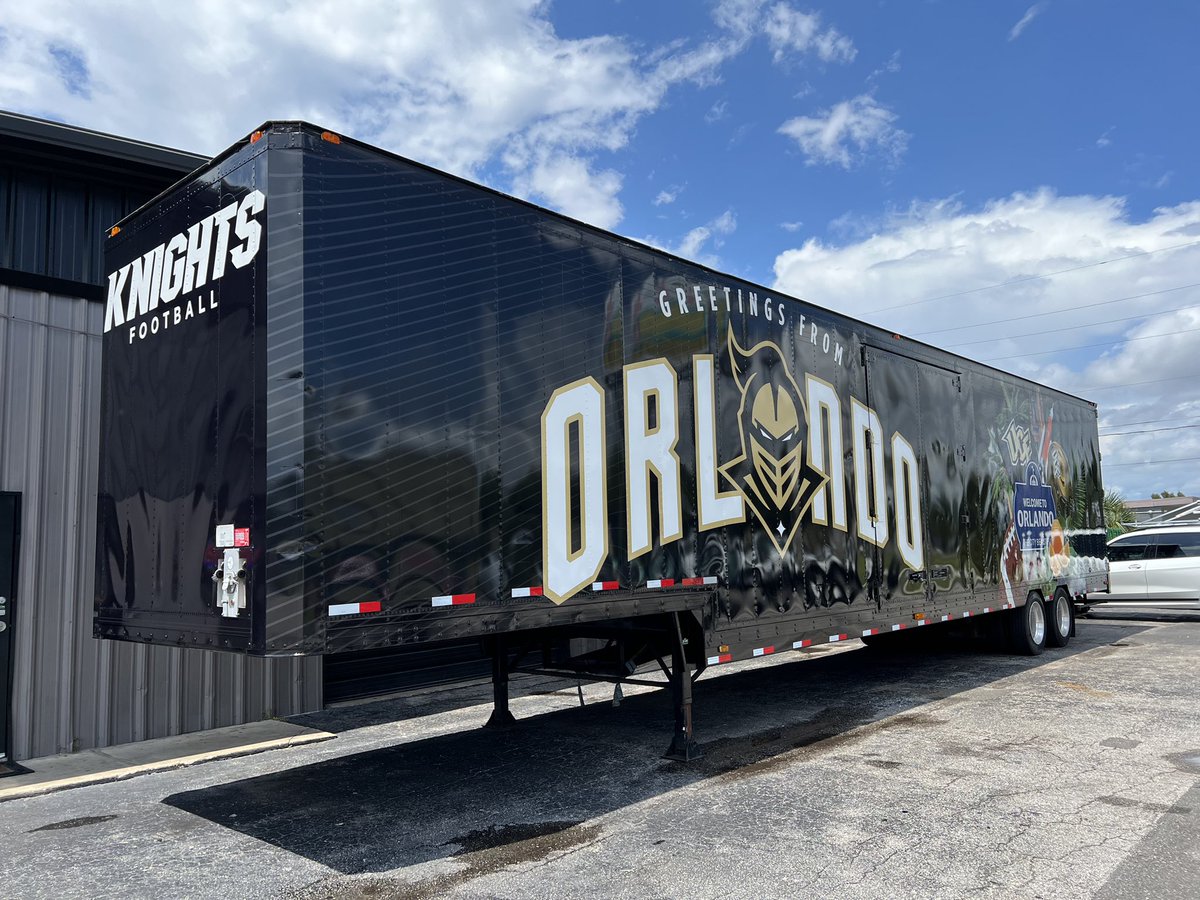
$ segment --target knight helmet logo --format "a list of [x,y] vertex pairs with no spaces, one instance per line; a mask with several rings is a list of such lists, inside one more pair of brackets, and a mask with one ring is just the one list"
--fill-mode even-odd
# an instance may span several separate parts
[[720,468],[721,474],[740,492],[763,526],[780,554],[785,555],[814,496],[827,482],[828,476],[813,467],[808,442],[808,416],[803,396],[777,344],[766,341],[757,344],[748,351],[740,348],[731,328],[728,333],[729,356],[734,377],[740,392],[739,425],[743,453]]

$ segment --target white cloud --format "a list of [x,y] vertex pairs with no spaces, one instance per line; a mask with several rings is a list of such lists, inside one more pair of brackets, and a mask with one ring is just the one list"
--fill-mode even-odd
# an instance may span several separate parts
[[1115,125],[1106,129],[1096,141],[1096,146],[1102,149],[1112,145],[1111,133],[1115,130]]
[[554,33],[543,0],[490,0],[465,15],[452,4],[350,0],[344,3],[210,0],[196,16],[178,5],[119,2],[85,5],[66,0],[43,0],[39,3],[7,4],[2,32],[5,64],[0,70],[0,106],[203,153],[218,151],[266,119],[305,118],[461,175],[480,177],[485,168],[540,199],[568,211],[601,216],[595,223],[613,225],[621,179],[593,162],[595,155],[625,147],[639,119],[659,108],[670,88],[683,82],[707,84],[717,77],[718,67],[741,47],[730,38],[688,46],[672,42],[649,54],[610,34],[567,40]]
[[869,154],[876,152],[892,163],[902,154],[907,144],[908,134],[895,126],[896,114],[867,94],[863,94],[813,116],[800,116],[787,121],[777,130],[795,140],[806,157],[807,164],[835,164],[847,169],[860,162]]
[[796,56],[814,54],[823,62],[851,62],[855,57],[857,52],[851,39],[831,26],[823,29],[820,13],[802,12],[784,2],[777,2],[769,5],[762,0],[721,0],[714,9],[714,20],[738,41],[745,42],[760,34],[766,37],[775,62],[782,63]]
[[[782,291],[972,357],[1098,402],[1102,433],[1124,422],[1157,422],[1133,430],[1172,427],[1200,414],[1200,237],[1200,200],[1160,209],[1144,221],[1133,221],[1120,197],[1064,196],[1042,190],[993,201],[973,211],[952,199],[918,205],[877,221],[872,233],[841,246],[813,239],[776,257],[776,286]],[[1136,498],[1165,487],[1200,495],[1200,467],[1195,464],[1125,465],[1150,460],[1200,455],[1200,427],[1168,432],[1102,438],[1106,484]]]
[[736,218],[731,210],[727,210],[707,224],[693,229],[687,233],[678,246],[677,254],[686,258],[700,261],[706,244],[712,239],[732,233],[736,228]]
[[1010,42],[1016,40],[1045,6],[1041,3],[1036,3],[1027,9],[1022,17],[1010,30],[1008,39]]
[[833,28],[821,30],[820,14],[800,12],[783,3],[776,3],[768,10],[762,27],[777,62],[784,60],[790,50],[799,53],[815,52],[823,62],[848,62],[854,59],[856,52],[852,41]]
[[654,206],[668,205],[674,203],[682,189],[675,186],[668,189],[660,190],[652,202]]
[[723,237],[733,232],[737,227],[736,217],[732,210],[727,210],[708,223],[689,230],[678,243],[671,243],[652,236],[641,239],[646,243],[660,248],[681,257],[715,268],[719,266],[719,257],[708,249],[711,244],[713,251],[721,247]]
[[727,100],[722,100],[713,104],[705,115],[705,123],[712,124],[726,117],[727,105]]
[[803,221],[789,221],[780,223],[781,228],[790,233],[796,233],[803,225]]
[[560,155],[540,161],[518,178],[514,186],[519,194],[544,198],[551,206],[567,215],[603,228],[613,228],[622,218],[622,206],[617,198],[622,182],[620,174],[610,169],[593,173],[586,160]]

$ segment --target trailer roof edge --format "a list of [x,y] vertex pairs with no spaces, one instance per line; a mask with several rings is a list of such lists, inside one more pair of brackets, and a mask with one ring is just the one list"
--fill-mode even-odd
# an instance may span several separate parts
[[[766,291],[779,292],[775,289],[742,276],[732,275],[631,237],[604,229],[489,186],[445,171],[359,139],[298,119],[269,119],[216,155],[205,161],[160,193],[115,223],[121,225],[140,214],[202,169],[213,168],[275,128],[288,128],[311,132],[314,137],[321,138],[325,135],[336,137],[338,143],[345,143],[401,162],[486,192],[589,231],[615,238],[626,245],[674,260],[723,278],[732,278]],[[1061,395],[1088,406],[1095,412],[1098,408],[1095,402],[1080,396],[907,336],[888,331],[880,326],[800,297],[781,295],[885,334],[908,345],[922,348],[961,360],[979,369],[1017,380]]]

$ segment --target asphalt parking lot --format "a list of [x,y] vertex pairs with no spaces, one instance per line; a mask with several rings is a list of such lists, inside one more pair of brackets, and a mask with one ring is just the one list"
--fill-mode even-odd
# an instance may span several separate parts
[[0,803],[6,845],[0,868],[6,897],[298,897],[302,898],[539,897],[1002,897],[1195,897],[1200,879],[1200,614],[1098,611],[1067,648],[1034,658],[1009,656],[982,646],[890,655],[856,645],[726,667],[696,684],[696,726],[706,757],[687,765],[662,760],[672,718],[664,691],[630,689],[617,709],[609,686],[585,686],[582,709],[573,684],[527,681],[512,705],[522,724],[502,734],[480,728],[489,711],[486,687],[465,687],[326,711],[304,721],[338,734],[335,740]]

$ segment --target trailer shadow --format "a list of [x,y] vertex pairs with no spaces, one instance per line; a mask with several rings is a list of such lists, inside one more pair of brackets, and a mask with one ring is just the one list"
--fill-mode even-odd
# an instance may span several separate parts
[[[529,718],[507,731],[474,729],[415,740],[167,797],[167,804],[313,860],[344,874],[373,873],[452,857],[464,864],[459,874],[438,879],[471,877],[595,840],[601,827],[590,820],[707,779],[745,779],[796,763],[798,755],[818,756],[851,748],[879,730],[935,728],[945,723],[944,706],[959,693],[1087,651],[1120,652],[1120,645],[1148,625],[1108,622],[1084,629],[1066,650],[1052,650],[1039,657],[1015,657],[973,649],[888,654],[857,650],[780,665],[754,667],[697,682],[696,728],[706,756],[686,765],[660,759],[670,736],[671,708],[665,690],[629,696],[617,709],[608,703],[569,707]],[[901,763],[866,758],[867,764],[903,778]],[[337,710],[320,714],[323,727],[337,726]],[[362,725],[362,707],[344,711],[348,720]],[[454,884],[428,884],[430,897]]]

